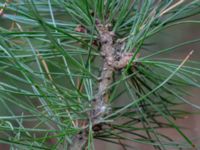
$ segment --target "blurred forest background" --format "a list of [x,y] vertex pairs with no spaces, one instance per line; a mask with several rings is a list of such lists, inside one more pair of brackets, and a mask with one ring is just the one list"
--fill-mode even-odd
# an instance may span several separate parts
[[[148,41],[149,45],[144,46],[144,54],[145,56],[145,51],[154,51],[170,47],[179,43],[190,40],[200,38],[200,25],[198,24],[180,24],[182,25],[175,26],[158,33],[158,34],[151,39],[151,41]],[[190,116],[186,116],[185,118],[181,120],[177,120],[176,123],[186,128],[184,131],[185,134],[193,140],[195,144],[200,144],[200,115],[196,115]],[[190,60],[194,60],[199,61],[200,59],[200,43],[197,43],[189,45],[177,49],[159,57],[165,58],[176,59],[183,59],[191,50],[195,50]],[[103,143],[102,145],[102,141],[96,140],[97,150],[124,150],[123,146],[116,145],[109,143]],[[200,105],[200,89],[191,88],[187,88],[187,92],[191,93],[192,96],[188,99],[191,99],[193,103]],[[163,129],[163,132],[167,134],[181,142],[183,140],[177,133],[174,129]],[[151,146],[147,145],[140,145],[138,143],[132,143],[133,146],[138,146],[138,144],[141,150],[151,150]],[[7,22],[2,18],[0,16],[0,26],[7,26],[11,27],[11,22]],[[7,113],[3,105],[0,104],[0,116],[6,115]],[[0,146],[0,150],[5,150],[9,149],[9,145],[1,144]],[[191,107],[187,105],[183,106],[183,107],[189,111],[196,111]],[[4,75],[3,77],[0,73],[0,80],[4,80]],[[199,20],[200,20],[200,16],[194,16]],[[128,97],[121,97],[125,101]],[[19,115],[20,114],[20,110],[15,110],[17,111],[15,112],[19,111]],[[197,68],[200,68],[197,63]],[[121,141],[122,143],[126,143],[127,142]]]

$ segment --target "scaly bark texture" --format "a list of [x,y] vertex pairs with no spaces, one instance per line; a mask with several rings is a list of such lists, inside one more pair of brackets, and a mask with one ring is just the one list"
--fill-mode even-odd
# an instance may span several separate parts
[[[98,91],[93,101],[92,102],[92,109],[89,113],[89,118],[93,125],[94,126],[104,121],[102,119],[106,112],[107,112],[108,106],[107,106],[110,93],[109,88],[108,88],[113,82],[113,74],[116,70],[120,70],[124,68],[128,63],[132,57],[132,53],[129,53],[123,52],[124,42],[123,40],[114,40],[114,33],[111,31],[109,31],[109,25],[106,25],[98,24],[97,27],[99,34],[99,38],[101,46],[101,55],[103,59],[103,64],[101,74],[99,80]],[[69,149],[72,150],[80,150],[86,145],[87,141],[87,136],[88,130],[86,127],[86,129],[74,137],[71,144]]]

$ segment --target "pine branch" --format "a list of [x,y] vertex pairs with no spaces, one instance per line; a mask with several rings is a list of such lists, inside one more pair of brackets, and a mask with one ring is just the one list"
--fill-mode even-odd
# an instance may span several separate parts
[[[194,65],[199,65],[198,61],[187,61],[193,52],[190,52],[183,61],[164,58],[159,54],[171,53],[178,48],[186,48],[186,46],[198,43],[200,39],[194,39],[160,50],[156,50],[159,46],[148,45],[149,41],[156,40],[151,37],[164,30],[176,25],[182,25],[186,23],[199,24],[198,20],[194,19],[181,21],[182,19],[199,14],[199,0],[188,2],[184,0],[175,1],[171,0],[162,1],[132,0],[117,1],[113,0],[66,0],[47,1],[25,0],[16,1],[6,0],[0,3],[0,19],[2,23],[0,27],[0,98],[1,108],[9,112],[8,116],[1,115],[0,127],[1,131],[0,142],[9,144],[11,149],[67,149],[72,150],[95,149],[94,138],[117,144],[125,149],[131,144],[122,143],[127,141],[141,143],[157,149],[180,148],[194,148],[193,141],[180,129],[184,126],[176,124],[173,119],[179,119],[193,113],[181,110],[178,106],[184,102],[199,110],[198,105],[191,102],[185,96],[191,94],[183,88],[187,86],[199,87],[200,69]],[[187,143],[181,143],[171,137],[160,132],[164,128],[174,128],[184,139]]]
[[[92,109],[89,113],[89,119],[91,122],[93,126],[95,126],[103,122],[104,122],[102,118],[106,113],[109,110],[108,105],[110,93],[109,88],[110,86],[113,82],[113,76],[114,72],[118,70],[118,71],[121,70],[127,66],[133,55],[133,53],[131,53],[123,52],[123,40],[119,39],[115,41],[114,38],[115,34],[111,31],[110,30],[110,24],[105,25],[101,24],[97,24],[97,28],[99,33],[99,38],[101,45],[101,55],[103,59],[103,64],[101,74],[99,80],[98,91],[95,97],[92,101]],[[76,150],[81,149],[86,145],[87,141],[88,128],[86,128],[73,138],[73,141],[69,149],[72,150]]]

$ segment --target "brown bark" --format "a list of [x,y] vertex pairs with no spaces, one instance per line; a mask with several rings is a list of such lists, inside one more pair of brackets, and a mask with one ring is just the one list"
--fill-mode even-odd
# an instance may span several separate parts
[[[107,111],[108,110],[108,106],[107,105],[110,93],[108,87],[112,84],[113,80],[113,74],[115,70],[119,70],[125,67],[126,67],[132,56],[132,53],[122,53],[122,48],[124,43],[121,41],[118,43],[114,41],[114,34],[111,30],[110,32],[109,29],[108,25],[104,26],[102,24],[98,24],[97,27],[99,34],[99,38],[101,45],[101,55],[103,59],[103,64],[101,74],[99,80],[98,91],[93,101],[92,102],[92,110],[87,114],[89,114],[89,118],[93,125],[93,126],[97,125],[102,122],[103,122],[103,117]],[[87,136],[88,130],[87,128],[73,138],[72,143],[69,148],[71,150],[80,150],[86,145],[87,141]]]

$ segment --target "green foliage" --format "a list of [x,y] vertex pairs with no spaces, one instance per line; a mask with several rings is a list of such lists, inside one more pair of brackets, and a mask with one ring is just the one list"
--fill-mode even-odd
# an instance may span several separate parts
[[[0,115],[0,143],[10,144],[11,149],[65,149],[75,135],[85,127],[89,127],[88,142],[88,149],[94,149],[93,138],[114,143],[121,145],[120,139],[150,145],[156,149],[185,148],[194,148],[195,146],[190,138],[181,131],[181,127],[173,121],[192,113],[176,108],[184,103],[188,104],[197,109],[200,108],[184,97],[190,94],[184,91],[187,86],[200,88],[200,69],[194,66],[200,63],[189,60],[189,53],[184,60],[173,60],[162,58],[160,54],[171,53],[178,48],[200,42],[199,38],[186,41],[162,50],[151,50],[142,55],[145,44],[155,35],[166,29],[176,25],[189,24],[199,24],[200,21],[186,18],[199,14],[200,10],[200,0],[194,0],[177,5],[173,0],[158,1],[154,0],[110,0],[14,0],[0,3],[1,17],[1,22],[5,21],[6,25],[0,25],[0,103],[9,115]],[[116,75],[116,79],[110,87],[111,93],[108,105],[111,109],[104,117],[102,123],[103,128],[97,132],[93,131],[92,124],[83,124],[79,121],[88,119],[87,111],[91,109],[91,101],[95,95],[98,83],[98,78],[102,63],[100,57],[100,46],[93,44],[99,37],[96,27],[97,18],[103,24],[111,24],[116,39],[126,39],[125,52],[133,52],[132,60],[126,68],[122,70],[120,75]],[[160,132],[161,128],[174,128],[186,141],[180,143]],[[76,28],[81,26],[87,32],[77,32]],[[129,97],[127,102],[122,102],[124,94]],[[137,54],[142,54],[137,60]],[[135,67],[130,67],[133,61]],[[115,104],[120,102],[120,106]],[[128,136],[123,136],[124,132]]]

